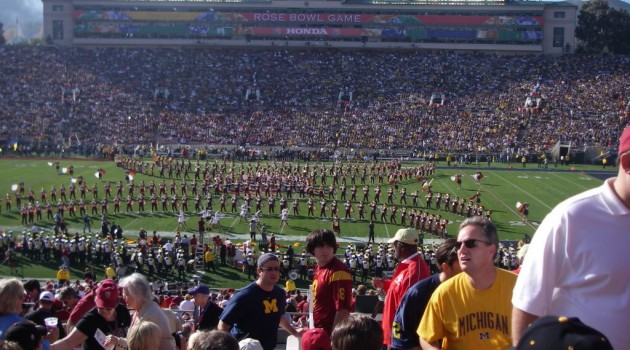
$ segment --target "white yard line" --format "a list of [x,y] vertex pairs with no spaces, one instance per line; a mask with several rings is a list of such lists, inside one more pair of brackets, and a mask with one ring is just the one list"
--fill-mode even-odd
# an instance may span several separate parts
[[[554,173],[549,173],[549,174],[562,180],[566,182],[570,182],[570,183],[575,185],[583,189],[583,190],[587,190],[591,188],[589,187],[587,187],[580,184],[576,182],[572,182],[568,181],[564,178]],[[584,174],[584,176],[590,176],[585,174]]]
[[229,227],[228,229],[231,230],[234,225],[236,224],[240,217],[238,216],[237,216]]
[[495,174],[497,177],[516,188],[534,200],[550,210],[552,210],[552,207],[551,207],[542,201],[537,197],[533,195],[524,189],[512,183],[503,177],[498,174],[498,171],[496,171]]
[[[554,188],[554,186],[550,186],[543,181],[543,180],[531,175],[532,173],[523,172],[519,172],[519,174],[524,174],[522,175],[528,178],[526,179],[531,179],[542,184],[543,185],[545,189],[558,195],[559,196],[563,196],[566,194],[565,193]],[[562,182],[569,182],[564,179],[565,178],[559,177],[558,178],[562,180],[564,181]],[[549,173],[544,173],[547,174]]]
[[506,203],[497,196],[491,191],[487,189],[482,185],[481,185],[479,190],[483,189],[485,193],[489,194],[493,197],[504,206],[507,210],[511,212],[519,218],[519,220],[523,220],[523,222],[530,227],[535,230],[538,229],[528,220],[526,221],[522,219],[522,217],[520,213],[515,210],[512,206]]
[[[456,196],[457,194],[451,188],[448,184],[448,181],[444,181],[440,179],[438,179],[439,183],[443,184],[448,190],[451,194]],[[450,178],[449,179],[450,181]]]

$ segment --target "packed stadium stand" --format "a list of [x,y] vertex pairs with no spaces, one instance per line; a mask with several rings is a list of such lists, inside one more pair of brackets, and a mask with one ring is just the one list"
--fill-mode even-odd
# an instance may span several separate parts
[[[562,56],[466,54],[379,50],[354,52],[338,49],[165,49],[30,47],[9,46],[0,49],[0,74],[5,81],[0,87],[0,143],[55,151],[62,145],[78,148],[84,153],[103,145],[191,144],[195,145],[280,146],[404,149],[422,152],[462,152],[545,151],[562,140],[576,147],[594,146],[603,148],[614,145],[620,127],[627,122],[630,64],[628,57],[566,55]],[[444,99],[433,104],[436,90]]]

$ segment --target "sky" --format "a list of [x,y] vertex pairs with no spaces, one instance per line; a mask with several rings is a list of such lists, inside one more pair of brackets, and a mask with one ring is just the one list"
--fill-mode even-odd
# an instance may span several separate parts
[[[4,32],[9,44],[42,36],[43,10],[43,5],[41,0],[0,0],[0,20],[4,25]],[[19,21],[20,27],[17,26]]]
[[6,24],[4,25],[9,25],[9,23],[15,23],[17,17],[20,22],[28,23],[29,22],[43,22],[43,5],[41,0],[0,0],[0,20]]

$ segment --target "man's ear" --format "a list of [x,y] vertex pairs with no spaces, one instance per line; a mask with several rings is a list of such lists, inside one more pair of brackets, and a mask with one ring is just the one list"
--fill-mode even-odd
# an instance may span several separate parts
[[630,153],[625,153],[620,156],[621,167],[626,174],[630,174]]
[[451,270],[452,270],[451,266],[447,265],[449,264],[445,262],[440,265],[440,272],[447,272],[447,273]]
[[493,253],[491,254],[493,258],[493,260],[496,260],[498,256],[498,249],[497,245],[493,245],[494,249],[493,247],[492,251],[493,249]]

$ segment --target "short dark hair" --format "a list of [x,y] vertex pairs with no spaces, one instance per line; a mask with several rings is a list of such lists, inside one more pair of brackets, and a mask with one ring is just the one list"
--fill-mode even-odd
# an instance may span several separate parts
[[41,291],[41,286],[39,281],[35,279],[32,279],[23,284],[24,289],[27,291],[31,291],[35,289],[36,289],[39,291]]
[[337,325],[333,331],[331,337],[332,350],[381,350],[383,342],[383,331],[379,322],[365,315],[355,314],[351,314]]
[[313,231],[307,236],[306,241],[306,250],[309,254],[313,254],[316,247],[326,246],[330,246],[334,248],[334,251],[336,254],[337,246],[335,235],[331,230],[325,229],[323,230],[317,230]]
[[437,265],[439,268],[444,262],[451,267],[454,262],[458,261],[457,248],[456,249],[457,240],[454,238],[449,238],[442,243],[435,253],[436,257]]
[[61,290],[59,294],[60,295],[59,299],[61,300],[65,299],[69,297],[77,297],[78,299],[78,295],[76,291],[71,287],[66,287],[62,289]]

